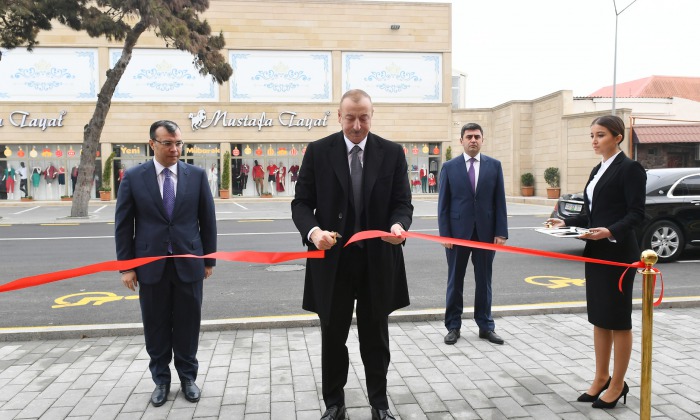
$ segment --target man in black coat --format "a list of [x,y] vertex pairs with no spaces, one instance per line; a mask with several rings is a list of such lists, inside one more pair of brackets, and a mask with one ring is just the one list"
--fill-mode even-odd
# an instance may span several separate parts
[[[362,90],[350,90],[341,97],[338,118],[342,131],[309,144],[303,159],[292,203],[292,218],[302,237],[302,242],[311,249],[326,250],[325,258],[307,260],[303,308],[319,315],[322,333],[322,388],[326,411],[321,419],[345,419],[346,415],[343,388],[347,381],[349,363],[346,342],[349,333],[355,301],[361,355],[365,369],[367,388],[373,419],[393,419],[386,395],[386,377],[390,360],[388,328],[388,316],[392,311],[409,305],[409,300],[403,255],[400,245],[404,240],[401,233],[410,227],[413,209],[404,153],[401,147],[370,132],[373,108],[370,96]],[[379,239],[366,240],[348,247],[343,246],[353,234],[365,230],[390,231],[394,236]]]

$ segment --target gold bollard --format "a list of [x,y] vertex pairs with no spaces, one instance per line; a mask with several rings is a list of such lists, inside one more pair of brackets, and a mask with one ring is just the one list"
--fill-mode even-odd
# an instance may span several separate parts
[[645,263],[645,268],[642,272],[643,276],[642,317],[642,365],[640,399],[640,419],[646,420],[650,419],[651,409],[652,363],[652,343],[653,321],[653,301],[655,273],[651,268],[658,260],[658,255],[652,250],[644,250],[641,255],[641,262]]

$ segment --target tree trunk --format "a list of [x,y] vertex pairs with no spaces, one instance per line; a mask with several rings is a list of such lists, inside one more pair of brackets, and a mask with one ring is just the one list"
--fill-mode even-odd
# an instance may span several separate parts
[[[99,142],[111,104],[114,92],[132,56],[133,49],[138,39],[147,27],[146,17],[142,16],[141,20],[136,24],[126,38],[121,56],[114,68],[107,71],[107,78],[99,93],[94,113],[90,121],[84,128],[83,150],[80,158],[79,171],[71,209],[71,217],[88,217],[88,205],[90,198],[90,191],[95,178],[95,171],[96,153],[99,149]],[[101,179],[101,173],[96,175]]]

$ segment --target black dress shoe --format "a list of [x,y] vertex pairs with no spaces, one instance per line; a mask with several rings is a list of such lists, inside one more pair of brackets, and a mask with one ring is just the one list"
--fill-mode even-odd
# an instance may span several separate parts
[[190,402],[195,402],[199,401],[201,395],[201,391],[194,382],[195,381],[187,380],[181,383],[181,388],[183,392],[185,398]]
[[333,405],[328,407],[321,418],[321,420],[344,420],[348,418],[347,416],[346,407],[343,405]]
[[159,384],[161,385],[156,385],[156,387],[152,393],[151,398],[151,402],[155,407],[159,407],[163,405],[167,401],[167,397],[170,391],[170,384]]
[[601,389],[596,395],[591,395],[587,393],[584,393],[579,396],[577,400],[579,402],[593,402],[597,400],[603,391],[604,391],[609,387],[611,380],[611,376],[607,381]]
[[504,340],[493,331],[480,331],[479,334],[479,338],[486,339],[492,343],[501,345],[504,344]]
[[[385,409],[377,409],[373,407],[371,409],[372,416],[372,420],[395,420],[395,418],[389,409],[383,410]],[[459,332],[457,329],[457,333],[459,334]]]
[[445,336],[444,340],[445,344],[452,345],[456,343],[460,336],[460,330],[458,329],[451,329],[453,330],[449,330],[448,334]]

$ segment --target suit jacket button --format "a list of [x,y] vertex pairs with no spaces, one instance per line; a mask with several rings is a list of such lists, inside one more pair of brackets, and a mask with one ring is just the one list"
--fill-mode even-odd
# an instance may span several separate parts
[[340,219],[344,218],[343,217],[342,213],[339,213],[338,218]]

